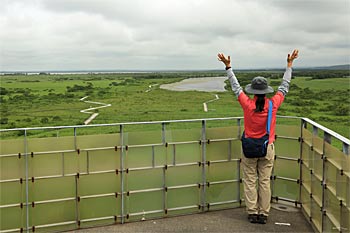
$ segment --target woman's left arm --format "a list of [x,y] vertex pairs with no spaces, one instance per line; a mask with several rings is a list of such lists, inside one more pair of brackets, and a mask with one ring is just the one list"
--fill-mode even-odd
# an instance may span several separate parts
[[223,53],[219,53],[218,56],[218,60],[223,62],[225,64],[226,68],[227,76],[230,82],[232,91],[235,93],[236,97],[238,97],[242,91],[242,88],[239,83],[238,80],[235,75],[232,69],[231,64],[230,56],[226,57],[225,57]]

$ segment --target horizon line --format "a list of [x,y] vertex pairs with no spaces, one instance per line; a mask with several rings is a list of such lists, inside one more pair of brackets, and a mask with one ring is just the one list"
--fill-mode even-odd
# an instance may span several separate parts
[[[51,69],[45,70],[46,69],[38,70],[8,70],[0,71],[0,73],[4,74],[9,73],[67,73],[86,72],[90,73],[99,72],[131,72],[129,73],[136,72],[171,72],[206,71],[220,71],[224,70],[224,68],[220,69],[221,68],[212,68],[204,69],[206,68],[190,69],[135,69],[101,69],[95,68],[97,69],[70,69],[62,70],[64,69],[58,70]],[[315,66],[294,66],[293,69],[324,69],[341,66],[349,66],[350,68],[350,64],[339,64],[341,65]],[[262,67],[258,68],[234,68],[234,70],[283,70],[286,68],[284,67]]]

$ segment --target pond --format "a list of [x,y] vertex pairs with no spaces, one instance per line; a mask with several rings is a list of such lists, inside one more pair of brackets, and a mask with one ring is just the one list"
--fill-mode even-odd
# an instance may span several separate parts
[[222,92],[226,91],[224,87],[225,87],[225,83],[224,81],[228,78],[226,77],[205,77],[201,78],[189,78],[176,83],[166,84],[161,85],[160,88],[169,90],[178,91],[193,91],[216,92]]

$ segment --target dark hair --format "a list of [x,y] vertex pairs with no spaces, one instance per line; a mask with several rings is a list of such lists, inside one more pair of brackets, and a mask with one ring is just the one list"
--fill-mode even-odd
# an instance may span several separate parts
[[256,94],[257,98],[258,97],[255,103],[256,109],[253,111],[258,112],[262,112],[264,108],[265,102],[265,94]]

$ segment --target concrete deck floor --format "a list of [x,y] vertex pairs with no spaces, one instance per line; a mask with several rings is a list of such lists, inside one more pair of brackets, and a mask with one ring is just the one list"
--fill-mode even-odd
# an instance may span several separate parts
[[290,206],[286,211],[279,205],[275,205],[271,210],[267,224],[253,224],[248,222],[246,213],[244,208],[239,208],[207,212],[197,214],[151,220],[100,227],[76,230],[71,232],[81,233],[85,232],[90,233],[115,232],[126,233],[137,232],[141,233],[148,232],[196,232],[213,232],[217,233],[234,232],[315,232],[311,226],[311,225],[301,212],[301,210]]

